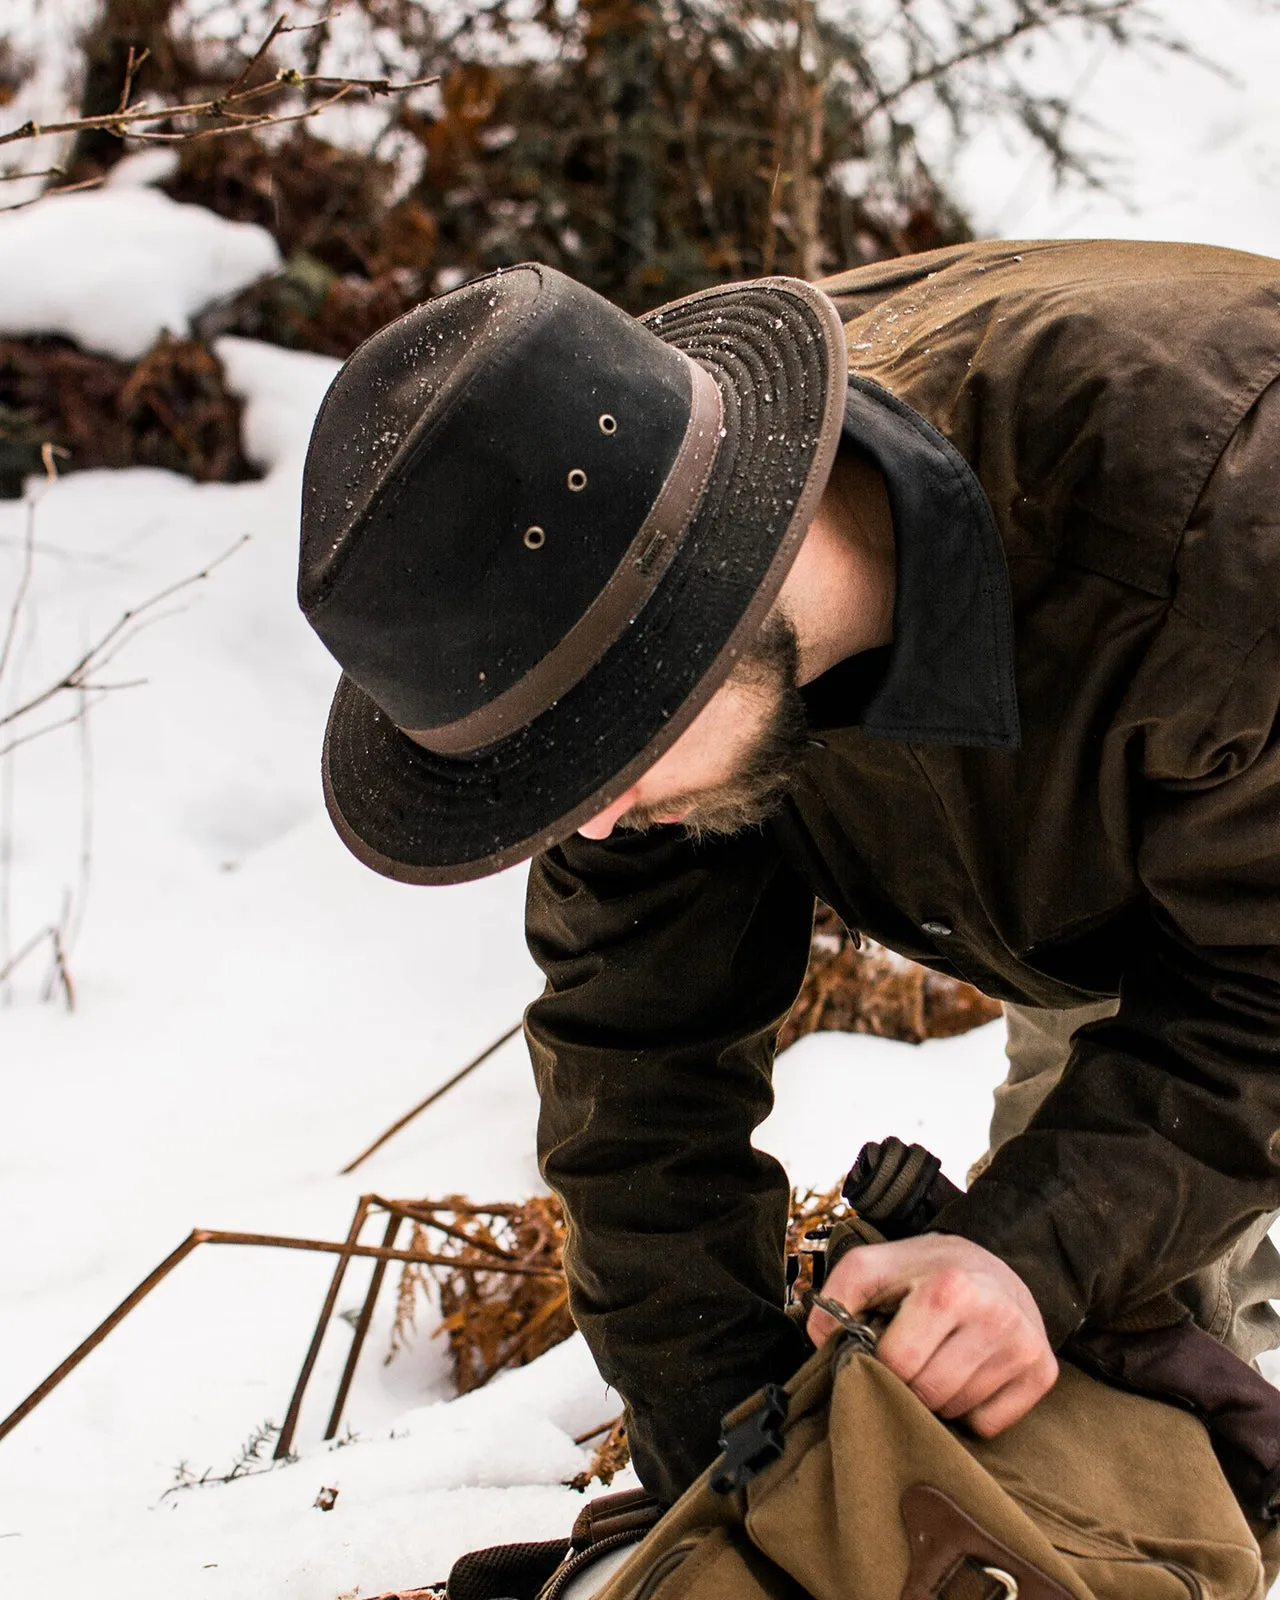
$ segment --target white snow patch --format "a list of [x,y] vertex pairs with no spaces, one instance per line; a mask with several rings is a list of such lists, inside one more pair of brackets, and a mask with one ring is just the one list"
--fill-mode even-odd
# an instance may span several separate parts
[[62,334],[89,349],[127,360],[138,359],[163,332],[186,336],[192,316],[209,304],[233,294],[280,266],[279,252],[270,234],[255,225],[228,221],[198,206],[179,204],[154,189],[129,186],[46,198],[22,210],[0,215],[0,335]]
[[[524,870],[429,893],[390,883],[359,867],[336,840],[319,797],[318,753],[337,670],[300,617],[293,599],[301,460],[313,416],[337,363],[228,338],[217,349],[246,405],[246,449],[268,472],[260,483],[200,488],[163,472],[85,473],[56,484],[39,498],[36,573],[3,703],[63,665],[127,607],[201,567],[246,531],[252,541],[127,647],[113,675],[140,684],[111,693],[90,713],[87,755],[72,729],[20,750],[0,791],[0,821],[15,843],[7,900],[11,946],[57,914],[67,885],[87,912],[70,958],[79,998],[75,1015],[37,1004],[39,965],[24,965],[0,1021],[7,1160],[0,1176],[0,1415],[16,1403],[195,1225],[341,1238],[359,1195],[517,1197],[540,1187],[533,1150],[537,1103],[524,1046],[516,1039],[349,1178],[336,1171],[390,1122],[513,1022],[541,984],[521,939]],[[412,1345],[386,1366],[392,1293],[386,1288],[345,1411],[355,1442],[335,1450],[320,1440],[370,1268],[351,1267],[302,1412],[299,1462],[227,1485],[162,1496],[179,1461],[225,1473],[250,1429],[283,1413],[332,1269],[328,1258],[206,1247],[185,1262],[0,1448],[0,1593],[93,1594],[97,1600],[332,1600],[441,1578],[462,1551],[498,1541],[564,1535],[583,1501],[561,1485],[589,1456],[571,1441],[619,1411],[577,1338],[465,1400],[454,1400],[436,1312],[424,1306]],[[1277,250],[1277,18],[1235,2],[1221,9],[1157,0],[1177,21],[1208,32],[1243,84],[1103,60],[1081,103],[1122,133],[1135,212],[1055,195],[1024,153],[974,142],[961,174],[980,220],[1018,232],[1141,231]],[[270,240],[149,191],[156,165],[134,157],[106,192],[48,201],[0,220],[0,329],[59,332],[126,356],[277,263]],[[831,1185],[865,1139],[893,1132],[931,1145],[957,1181],[984,1144],[990,1087],[1004,1071],[999,1025],[921,1048],[829,1034],[803,1041],[777,1064],[777,1107],[757,1136],[801,1185]],[[20,568],[26,508],[0,501],[0,616]],[[48,35],[56,8],[23,0],[30,37]],[[30,95],[54,96],[60,65],[47,60]],[[58,19],[83,22],[88,0],[59,0]],[[48,120],[43,102],[27,97],[10,112]],[[322,1485],[340,1491],[331,1513],[313,1505]],[[90,874],[79,866],[88,812]]]

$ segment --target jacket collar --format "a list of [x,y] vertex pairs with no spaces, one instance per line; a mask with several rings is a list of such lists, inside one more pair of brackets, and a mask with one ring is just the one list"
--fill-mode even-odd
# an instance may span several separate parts
[[[815,727],[853,722],[870,734],[913,742],[1019,749],[1020,729],[1013,661],[1013,630],[1008,573],[992,510],[976,474],[952,444],[911,407],[872,381],[850,373],[842,442],[872,458],[885,478],[894,527],[897,578],[892,645],[840,664],[804,692]],[[836,686],[840,677],[861,685],[850,701]]]

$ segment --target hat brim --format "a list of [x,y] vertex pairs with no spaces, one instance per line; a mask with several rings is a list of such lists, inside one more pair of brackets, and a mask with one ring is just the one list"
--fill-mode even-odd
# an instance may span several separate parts
[[481,751],[457,757],[433,754],[406,737],[356,684],[343,675],[333,701],[322,754],[325,800],[338,834],[360,861],[389,878],[416,884],[450,884],[486,876],[558,843],[620,796],[688,727],[729,674],[745,643],[754,637],[783,584],[825,488],[839,440],[847,385],[847,358],[838,314],[827,296],[800,280],[777,278],[708,289],[660,308],[643,319],[655,334],[696,360],[713,375],[723,395],[723,434],[705,492],[659,586],[635,620],[583,679],[533,722]]

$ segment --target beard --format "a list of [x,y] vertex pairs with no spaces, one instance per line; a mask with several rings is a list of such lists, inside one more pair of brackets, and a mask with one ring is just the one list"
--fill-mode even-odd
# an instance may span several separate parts
[[727,680],[767,706],[767,716],[732,777],[712,787],[651,806],[634,805],[618,821],[620,827],[642,831],[659,824],[662,815],[690,807],[680,824],[693,838],[734,833],[763,824],[778,810],[808,741],[809,727],[798,683],[798,643],[794,626],[782,610],[773,610]]

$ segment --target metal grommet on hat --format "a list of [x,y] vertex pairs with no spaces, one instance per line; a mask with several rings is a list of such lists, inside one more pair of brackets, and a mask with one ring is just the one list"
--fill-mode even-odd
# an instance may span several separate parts
[[537,524],[527,527],[523,536],[523,543],[529,550],[536,550],[542,548],[546,541],[545,529]]
[[580,468],[575,468],[570,470],[567,476],[567,486],[571,492],[579,492],[585,489],[587,485],[587,474]]
[[606,412],[601,414],[598,420],[598,425],[602,433],[608,436],[615,434],[618,426],[616,418],[611,414]]

